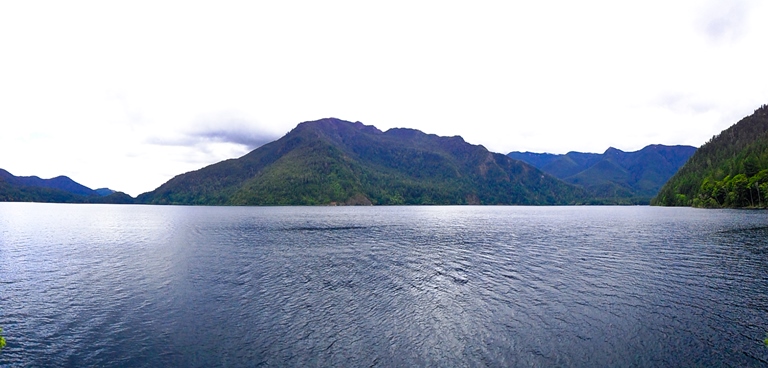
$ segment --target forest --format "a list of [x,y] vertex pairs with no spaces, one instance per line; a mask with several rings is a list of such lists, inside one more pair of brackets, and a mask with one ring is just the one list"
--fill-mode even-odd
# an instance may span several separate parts
[[667,206],[689,206],[711,208],[768,208],[768,105],[763,105],[752,114],[715,136],[702,146],[678,172],[665,185],[653,200],[651,204]]

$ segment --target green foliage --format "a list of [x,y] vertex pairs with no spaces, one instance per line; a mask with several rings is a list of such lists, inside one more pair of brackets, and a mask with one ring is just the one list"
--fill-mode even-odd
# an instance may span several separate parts
[[87,196],[71,193],[63,190],[50,188],[13,185],[8,183],[0,178],[0,202],[29,202],[52,203],[101,203],[124,204],[134,203],[134,199],[125,193],[120,192],[116,192],[107,196]]
[[533,168],[502,155],[489,152],[481,146],[470,145],[459,137],[440,137],[409,129],[393,129],[384,133],[374,127],[332,119],[325,119],[301,124],[281,139],[261,147],[238,159],[221,162],[193,172],[177,176],[154,191],[137,197],[139,203],[168,204],[242,205],[309,205],[364,204],[394,205],[407,204],[556,204],[584,203],[585,191],[560,181]]
[[58,189],[11,184],[0,177],[0,202],[36,202],[59,203],[85,203],[88,199],[88,197],[71,193]]
[[131,204],[135,203],[135,199],[125,193],[121,192],[114,192],[108,195],[97,197],[89,197],[88,202],[91,203],[116,204]]
[[665,185],[651,203],[655,205],[676,206],[691,206],[709,208],[768,208],[768,105],[764,105],[752,115],[745,118],[713,138],[699,149],[691,158]]
[[3,330],[4,329],[0,328],[0,350],[2,350],[6,345],[6,340],[2,335]]

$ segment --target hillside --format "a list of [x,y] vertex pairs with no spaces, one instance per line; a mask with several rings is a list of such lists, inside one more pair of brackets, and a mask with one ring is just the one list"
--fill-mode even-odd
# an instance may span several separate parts
[[80,184],[65,176],[60,176],[50,179],[42,179],[36,176],[15,176],[6,170],[0,169],[0,202],[38,202],[61,203],[132,203],[133,199],[128,195],[105,188],[94,190]]
[[262,146],[240,158],[223,161],[198,170],[177,176],[153,191],[139,196],[136,202],[158,204],[242,205],[392,204],[561,204],[580,203],[585,197],[584,191],[545,174],[533,167],[503,155],[489,152],[483,147],[466,143],[461,137],[440,137],[409,129],[393,129],[383,132],[374,127],[335,119],[324,119],[302,123],[278,140]]
[[656,195],[662,186],[686,161],[697,150],[690,146],[677,146],[649,145],[638,151],[626,152],[611,147],[602,154],[592,153],[571,152],[561,155],[545,153],[511,152],[508,156],[528,163],[564,181],[587,189],[592,197],[591,203],[648,203],[652,197]]
[[664,186],[651,203],[655,205],[710,207],[714,208],[725,207],[735,208],[742,207],[768,207],[768,130],[768,105],[764,105],[751,114],[714,137],[700,148],[682,168]]

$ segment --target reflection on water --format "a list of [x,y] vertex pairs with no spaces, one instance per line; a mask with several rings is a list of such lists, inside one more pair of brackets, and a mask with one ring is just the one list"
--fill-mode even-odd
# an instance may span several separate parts
[[287,365],[342,366],[755,366],[768,365],[768,348],[762,344],[768,330],[768,216],[764,211],[699,210],[680,208],[620,207],[322,207],[252,208],[67,205],[0,203],[0,324],[9,343],[0,354],[0,366],[223,366]]

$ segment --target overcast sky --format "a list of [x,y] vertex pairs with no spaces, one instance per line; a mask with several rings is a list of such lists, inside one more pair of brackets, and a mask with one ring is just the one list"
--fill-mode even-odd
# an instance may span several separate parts
[[446,136],[457,135],[496,152],[523,151],[565,153],[569,151],[602,152],[611,146],[630,152],[651,144],[684,144],[698,146],[768,101],[768,1],[568,1],[347,1],[151,2],[3,1],[0,6],[0,165],[15,175],[68,176],[90,188],[109,187],[134,196],[153,189],[178,174],[241,155],[288,132],[300,122],[335,117],[387,129],[402,126]]

